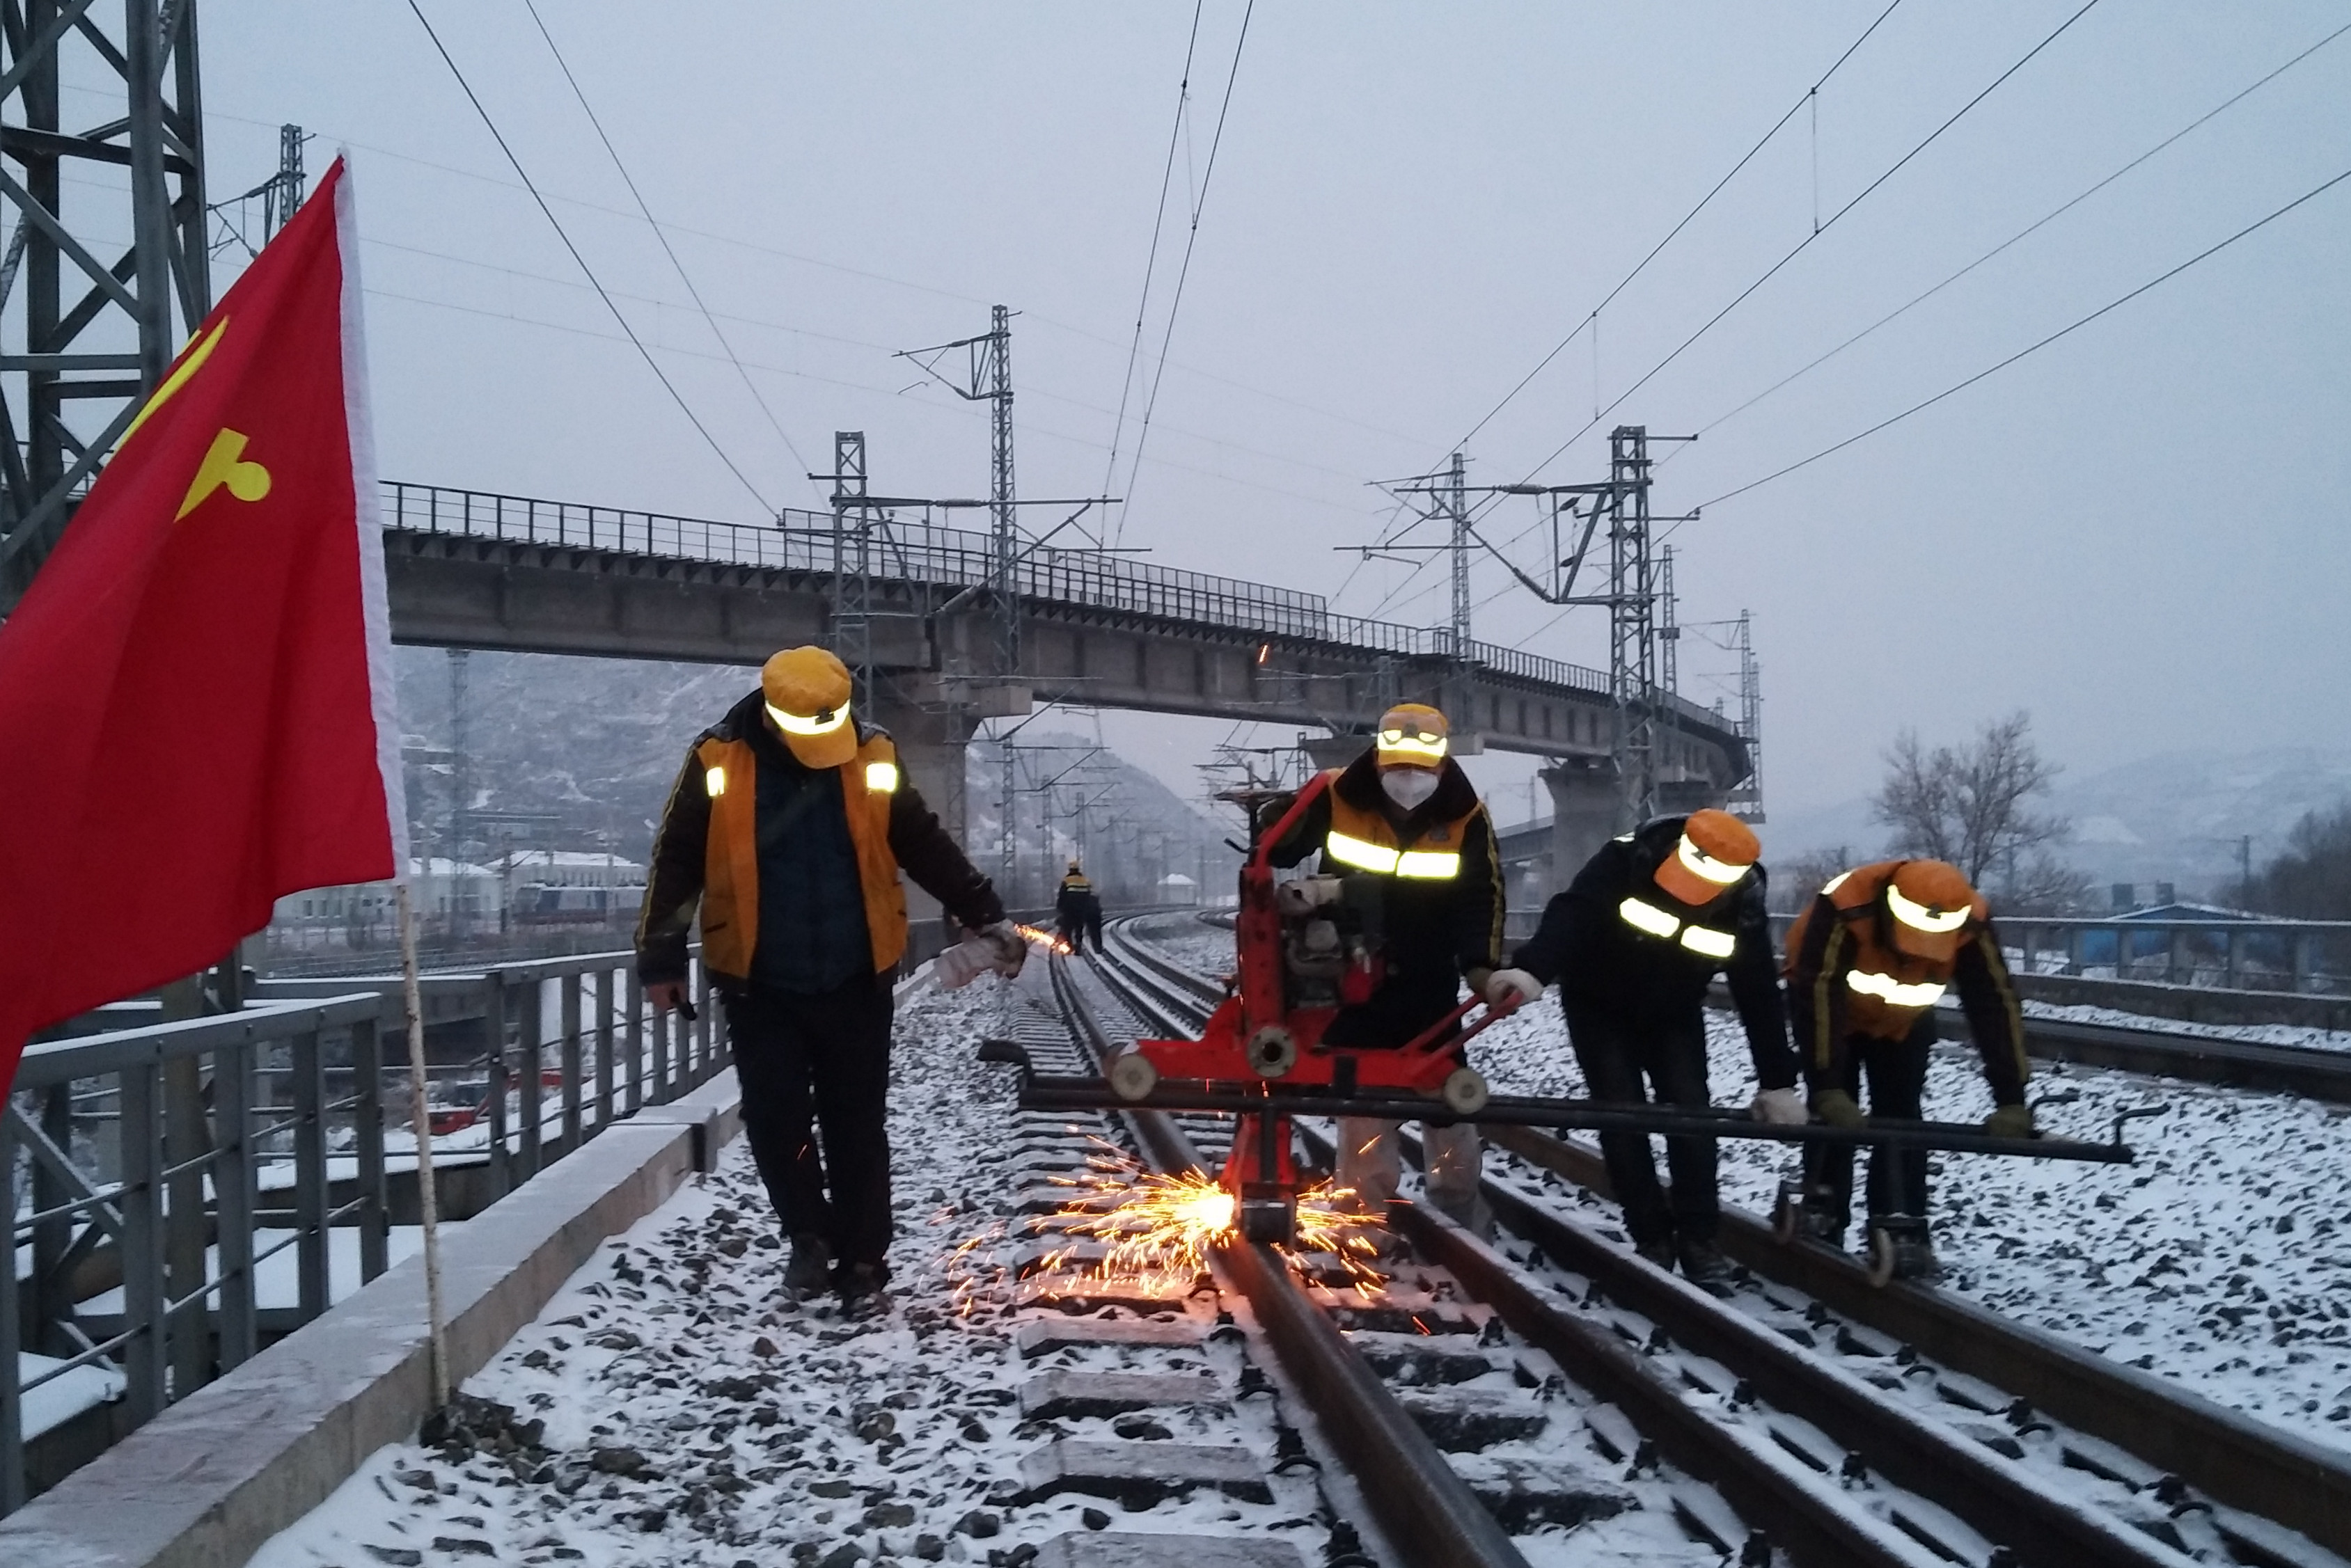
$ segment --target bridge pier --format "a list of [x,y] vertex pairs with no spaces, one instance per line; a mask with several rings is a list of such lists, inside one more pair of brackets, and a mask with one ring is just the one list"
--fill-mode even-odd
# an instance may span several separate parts
[[1627,829],[1622,787],[1607,755],[1568,755],[1540,770],[1538,776],[1550,791],[1552,811],[1551,872],[1544,899],[1564,889],[1592,856],[1612,836]]
[[[967,750],[981,717],[991,716],[986,705],[956,701],[945,695],[935,677],[882,674],[871,701],[871,719],[892,735],[905,776],[955,838],[977,862],[982,860],[968,838],[967,773]],[[909,879],[905,884],[910,924],[918,927],[939,922],[941,905]]]

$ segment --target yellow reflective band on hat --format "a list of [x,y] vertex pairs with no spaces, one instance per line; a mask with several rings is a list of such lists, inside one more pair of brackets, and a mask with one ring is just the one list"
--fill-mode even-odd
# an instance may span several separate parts
[[1380,761],[1397,760],[1425,761],[1432,764],[1443,761],[1447,754],[1447,742],[1445,736],[1427,737],[1398,729],[1382,730],[1377,738]]
[[1619,914],[1627,923],[1646,933],[1663,939],[1671,939],[1682,924],[1677,918],[1639,898],[1628,897],[1619,904]]
[[1693,874],[1716,886],[1728,887],[1740,880],[1749,872],[1750,867],[1719,859],[1699,849],[1685,833],[1679,839],[1677,854],[1681,864]]
[[1851,870],[1839,873],[1823,885],[1821,890],[1823,896],[1833,895],[1852,875]]
[[1333,828],[1327,836],[1324,847],[1326,854],[1341,863],[1384,875],[1393,875],[1397,871],[1399,857],[1397,850],[1370,843]]
[[1939,981],[1902,982],[1882,973],[1855,970],[1847,972],[1847,986],[1855,992],[1876,997],[1895,1007],[1913,1009],[1931,1006],[1944,995],[1946,985]]
[[866,763],[863,775],[865,786],[869,792],[883,794],[894,794],[899,783],[899,769],[893,762],[875,761]]
[[1435,879],[1449,878],[1458,875],[1460,860],[1458,853],[1447,851],[1405,851],[1398,858],[1395,874],[1406,877]]
[[850,711],[846,706],[805,717],[789,713],[769,703],[765,705],[768,715],[785,734],[805,737],[820,737],[836,732],[850,722]]
[[720,765],[712,765],[706,769],[705,778],[706,794],[712,798],[722,796],[726,789],[726,776],[725,768]]
[[1694,924],[1683,930],[1679,939],[1683,946],[1702,956],[1718,961],[1729,959],[1734,950],[1737,940],[1733,934]]
[[1948,934],[1959,929],[1970,918],[1970,910],[1966,908],[1937,912],[1908,898],[1889,881],[1886,889],[1889,908],[1897,919],[1917,930],[1934,934]]

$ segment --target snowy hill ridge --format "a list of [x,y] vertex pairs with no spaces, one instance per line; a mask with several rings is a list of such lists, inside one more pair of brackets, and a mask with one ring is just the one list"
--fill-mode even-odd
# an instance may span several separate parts
[[[2232,888],[2238,876],[2240,838],[2250,834],[2254,868],[2283,849],[2287,835],[2304,815],[2351,799],[2351,749],[2298,746],[2235,753],[2175,751],[2092,774],[2060,774],[2046,806],[2073,819],[2074,835],[2060,853],[2100,883],[2175,881],[2183,895]],[[1763,831],[1769,855],[1783,860],[1843,845],[1858,858],[1880,852],[1887,831],[1871,819],[1867,799],[1855,798],[1827,806],[1775,812]]]

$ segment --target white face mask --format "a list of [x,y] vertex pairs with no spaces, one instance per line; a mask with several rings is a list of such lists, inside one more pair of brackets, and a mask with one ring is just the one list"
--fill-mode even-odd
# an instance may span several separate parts
[[1428,800],[1438,788],[1439,776],[1435,771],[1415,767],[1394,767],[1381,770],[1380,779],[1384,791],[1394,803],[1405,811],[1416,810]]

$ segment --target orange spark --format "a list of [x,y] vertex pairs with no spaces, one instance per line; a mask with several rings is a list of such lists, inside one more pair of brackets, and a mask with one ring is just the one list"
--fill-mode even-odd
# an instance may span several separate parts
[[1058,934],[1040,928],[1026,924],[1018,924],[1015,929],[1026,939],[1055,953],[1068,954],[1073,951],[1071,945]]

